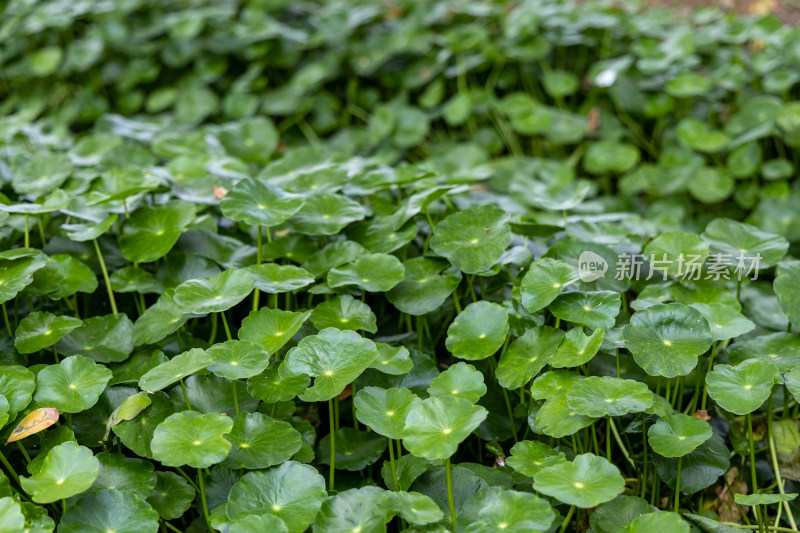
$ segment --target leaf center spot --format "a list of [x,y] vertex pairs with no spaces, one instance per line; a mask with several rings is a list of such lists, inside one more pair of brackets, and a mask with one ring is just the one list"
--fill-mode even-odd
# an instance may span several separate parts
[[553,286],[553,288],[559,288],[561,287],[561,283],[554,283]]
[[715,327],[721,329],[723,328],[723,325],[719,324],[715,324]]
[[332,374],[334,374],[332,370],[326,370],[324,373],[324,375],[329,377],[334,375]]
[[56,482],[57,485],[60,485],[64,483],[65,479],[61,478],[63,479],[58,479]]
[[670,346],[672,344],[670,340],[665,339],[663,342],[664,345],[666,346]]
[[69,386],[68,386],[71,390],[75,390],[77,388],[75,384],[69,384]]
[[266,205],[262,204],[258,204],[257,206],[258,208],[264,210],[262,209],[266,209]]
[[325,219],[329,219],[330,217],[330,215],[328,214],[324,214],[322,218]]
[[160,230],[159,230],[154,234],[157,236],[162,236],[164,234],[164,230],[162,229]]
[[386,415],[390,417],[394,416],[394,411],[388,411],[387,410]]
[[455,395],[458,394],[459,391],[457,389],[453,389],[451,392],[451,394]]
[[275,332],[274,335],[275,336],[279,337],[284,335],[285,332],[281,331],[277,331],[279,332]]
[[195,440],[193,443],[194,446],[198,446],[202,444],[202,441],[198,440]]
[[574,487],[580,489],[584,487],[583,483],[579,482],[575,482],[574,485]]
[[387,360],[381,361],[381,364],[384,365],[388,365],[389,363],[389,361]]
[[369,279],[367,278],[362,278],[361,281],[365,283],[369,281]]
[[349,319],[344,318],[340,319],[341,324],[342,323],[346,323],[349,322]]
[[233,366],[238,366],[239,363],[236,361],[232,361],[229,363]]
[[452,431],[452,429],[450,428],[444,428],[442,432],[443,434],[447,435],[451,433]]
[[486,334],[483,334],[479,335],[480,340],[481,339],[484,339],[486,336]]
[[52,330],[49,329],[45,331],[44,335],[50,335],[52,334]]
[[250,447],[250,444],[246,442],[242,442],[241,444],[240,442],[240,448],[241,448],[245,449]]
[[272,510],[276,512],[280,511],[281,510],[281,506],[277,504],[273,504],[272,506]]
[[678,439],[682,441],[686,439],[686,436],[682,435],[677,437],[679,438]]
[[507,523],[503,522],[502,522],[498,524],[498,528],[501,529],[505,529],[507,527]]
[[612,403],[616,400],[613,398],[606,398],[605,401],[607,403]]
[[583,307],[584,311],[591,311],[591,307],[588,305],[586,305]]
[[470,241],[470,244],[474,246],[475,245],[479,242],[477,238],[475,238]]
[[744,384],[744,389],[747,390],[748,390],[752,389],[752,385],[750,384],[746,384],[745,386]]
[[218,295],[213,299],[217,300],[221,300],[223,296],[222,295]]

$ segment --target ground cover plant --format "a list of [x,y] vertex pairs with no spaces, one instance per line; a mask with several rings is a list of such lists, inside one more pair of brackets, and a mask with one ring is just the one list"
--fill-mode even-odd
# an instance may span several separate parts
[[600,533],[795,531],[800,473],[800,260],[800,194],[795,180],[800,130],[798,32],[769,16],[743,20],[705,9],[687,20],[630,5],[546,2],[217,2],[8,2],[0,19],[0,409],[0,532],[425,532],[592,531]]

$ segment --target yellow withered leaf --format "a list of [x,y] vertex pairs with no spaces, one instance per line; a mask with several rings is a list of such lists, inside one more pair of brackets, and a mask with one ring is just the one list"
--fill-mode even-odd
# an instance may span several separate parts
[[55,408],[40,408],[33,411],[26,416],[12,432],[6,443],[6,444],[23,439],[28,436],[39,432],[49,427],[57,422],[59,418],[59,411]]

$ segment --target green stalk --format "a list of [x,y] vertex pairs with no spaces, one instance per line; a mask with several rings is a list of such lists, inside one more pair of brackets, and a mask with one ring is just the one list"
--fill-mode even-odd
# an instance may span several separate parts
[[644,448],[642,481],[641,484],[641,493],[640,497],[644,499],[646,492],[647,477],[648,459],[648,447],[647,436],[646,419],[646,415],[643,411],[642,416],[642,435]]
[[240,414],[240,411],[238,397],[237,384],[238,380],[235,379],[231,381],[232,385],[233,393],[233,398],[235,409],[236,415]]
[[[262,226],[258,225],[257,228],[257,265],[260,265],[262,261]],[[254,292],[253,301],[253,311],[257,311],[259,307],[259,298],[260,292],[257,287]]]
[[31,462],[31,458],[23,445],[21,441],[17,440],[16,443],[20,451],[24,457],[26,461],[26,463],[30,463]]
[[62,498],[61,502],[62,504],[62,516],[66,514],[67,512],[67,503],[65,498]]
[[453,526],[455,526],[456,519],[456,515],[453,496],[452,481],[452,472],[450,459],[449,457],[445,459],[446,477],[448,504],[450,516],[450,521]]
[[575,505],[571,506],[560,529],[560,533],[564,533],[569,525],[570,522],[575,510]]
[[606,453],[608,461],[612,463],[611,446],[611,423],[610,416],[607,416],[606,433]]
[[329,484],[329,491],[334,491],[335,454],[335,445],[334,406],[332,398],[328,400],[329,414],[330,438],[330,461]]
[[211,316],[211,331],[210,336],[208,342],[209,345],[213,345],[215,343],[217,332],[218,327],[218,323],[217,314],[213,313]]
[[183,533],[183,532],[165,520],[162,523],[169,529],[177,533]]
[[[781,495],[785,494],[784,486],[777,457],[774,440],[772,413],[772,397],[771,395],[768,401],[767,418],[768,440],[772,465],[776,478],[778,490]],[[792,530],[797,531],[797,526],[794,519],[793,514],[788,503],[784,501],[782,504],[786,512]]]
[[181,388],[184,400],[188,409],[192,410],[188,397],[188,395],[185,384],[183,379],[181,378],[179,381]]
[[6,329],[9,336],[10,338],[12,335],[12,330],[8,316],[7,310],[5,302],[1,304],[0,305],[2,308],[3,316]]
[[96,239],[93,240],[95,250],[98,258],[99,263],[105,283],[109,299],[113,314],[117,316],[118,312],[108,273],[100,248]]
[[392,475],[393,485],[393,490],[399,490],[399,486],[396,474],[396,467],[394,449],[394,444],[392,439],[388,439],[388,443],[390,462],[390,466]]
[[6,458],[4,454],[0,451],[0,460],[6,469],[8,473],[18,486],[20,486],[20,482],[19,477],[16,472]]
[[198,470],[197,481],[198,479],[198,486],[200,490],[202,504],[204,517],[208,528],[210,532],[213,532],[214,530],[211,524],[207,501],[204,484],[203,474],[202,470]]
[[[756,494],[758,491],[756,474],[755,455],[752,421],[751,414],[747,412],[746,417],[746,421],[748,432],[749,455],[750,459],[752,494]],[[759,506],[754,506],[759,526],[763,527],[762,519],[759,510]]]
[[[717,349],[718,342],[712,343],[711,353],[706,371],[706,378],[712,369]],[[700,409],[704,410],[706,409],[707,393],[707,383],[705,378],[704,380],[703,391],[701,400]]]
[[679,513],[680,505],[680,487],[681,475],[682,461],[682,457],[678,457],[677,471],[674,501],[674,509],[676,513]]
[[226,334],[227,340],[232,340],[232,337],[230,329],[227,322],[226,316],[224,311],[219,313],[221,315],[222,319],[222,323]]
[[24,215],[24,245],[25,249],[30,247],[30,236],[29,229],[28,214]]
[[[747,525],[730,522],[720,522],[724,525],[733,528],[737,529],[750,530],[755,530],[760,528],[756,525]],[[765,528],[769,531],[782,532],[786,532],[791,533],[793,530],[789,528],[773,526],[769,526]]]
[[622,453],[624,457],[633,468],[636,469],[636,466],[629,454],[627,448],[622,441],[619,433],[612,418],[610,416],[608,419],[611,431],[618,446]]

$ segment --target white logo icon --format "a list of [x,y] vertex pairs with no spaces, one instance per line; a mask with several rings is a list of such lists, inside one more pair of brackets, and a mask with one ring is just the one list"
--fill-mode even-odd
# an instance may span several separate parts
[[598,254],[591,251],[583,251],[579,257],[578,266],[578,274],[580,279],[585,282],[591,282],[603,277],[608,269],[608,263],[603,257]]

